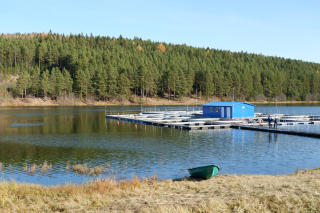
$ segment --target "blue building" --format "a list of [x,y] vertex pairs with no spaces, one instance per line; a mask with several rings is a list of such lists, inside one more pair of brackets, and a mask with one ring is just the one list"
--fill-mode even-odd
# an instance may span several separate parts
[[255,105],[243,102],[212,102],[202,105],[203,109],[203,116],[207,117],[226,118],[235,118],[250,117],[254,117],[254,107]]

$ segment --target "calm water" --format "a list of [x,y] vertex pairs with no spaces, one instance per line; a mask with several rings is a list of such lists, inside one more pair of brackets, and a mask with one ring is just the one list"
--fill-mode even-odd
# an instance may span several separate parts
[[[153,176],[154,171],[160,179],[175,178],[181,178],[188,175],[187,169],[189,164],[194,167],[214,163],[222,167],[221,173],[236,174],[286,174],[291,173],[298,168],[314,168],[320,166],[320,140],[312,138],[260,132],[228,129],[224,130],[192,132],[176,130],[105,119],[104,114],[104,107],[0,107],[0,161],[4,166],[1,171],[1,178],[7,180],[14,179],[21,182],[27,182],[47,184],[81,183],[95,178],[94,177],[79,175],[66,169],[67,161],[71,164],[86,164],[91,167],[101,165],[108,169],[100,177],[130,178],[134,175],[141,177]],[[256,112],[273,112],[303,114],[320,114],[320,105],[307,105],[281,106],[256,106]],[[36,173],[32,175],[24,170],[25,165],[40,164],[46,161],[53,164],[53,169],[44,175],[38,169]],[[141,107],[107,107],[107,111],[114,111],[139,110]],[[299,128],[312,128],[317,131],[319,125],[299,125]]]

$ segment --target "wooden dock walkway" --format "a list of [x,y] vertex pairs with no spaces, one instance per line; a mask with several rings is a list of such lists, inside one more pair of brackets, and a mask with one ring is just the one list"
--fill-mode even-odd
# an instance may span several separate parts
[[229,128],[241,129],[246,130],[260,131],[267,132],[284,134],[295,135],[310,137],[320,138],[320,133],[318,132],[311,131],[297,130],[282,129],[280,128],[276,129],[272,128],[270,129],[267,127],[263,126],[243,125],[233,125]]
[[159,120],[155,119],[151,120],[147,120],[138,118],[130,118],[127,116],[124,117],[120,116],[110,115],[106,115],[106,118],[111,119],[136,123],[140,123],[142,124],[155,126],[171,128],[175,129],[186,130],[190,130],[188,131],[195,130],[206,130],[219,129],[223,129],[230,128],[231,124],[217,125],[204,125],[207,123],[203,121],[193,122],[181,122],[181,119],[173,120]]
[[[224,123],[220,122],[221,123],[213,122],[207,122],[202,120],[198,120],[192,119],[192,122],[176,117],[172,117],[171,119],[165,120],[161,118],[149,118],[140,116],[128,115],[106,115],[106,118],[129,122],[138,123],[142,124],[162,127],[175,129],[192,131],[193,130],[206,130],[225,129],[232,128],[246,130],[258,131],[276,133],[283,134],[304,136],[309,137],[320,138],[320,132],[307,131],[301,130],[294,130],[278,128],[279,129],[268,128],[267,124],[261,125],[257,123],[249,125],[241,124]],[[309,122],[310,124],[319,123],[317,122]]]

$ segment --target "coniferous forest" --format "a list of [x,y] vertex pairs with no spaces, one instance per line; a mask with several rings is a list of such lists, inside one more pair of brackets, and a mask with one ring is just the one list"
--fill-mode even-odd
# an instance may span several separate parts
[[[10,94],[14,97],[42,97],[54,99],[65,96],[75,95],[84,101],[90,98],[96,100],[128,100],[135,102],[136,98],[165,97],[175,101],[191,97],[197,93],[197,97],[206,100],[210,100],[214,97],[220,98],[225,101],[231,101],[233,94],[236,101],[270,101],[275,100],[282,101],[287,100],[318,101],[320,90],[320,64],[244,52],[232,52],[225,50],[192,47],[184,44],[179,45],[156,42],[139,38],[127,39],[120,36],[116,38],[89,35],[66,35],[50,33],[10,34],[0,34],[0,63],[1,93]],[[6,83],[11,79],[14,83]]]

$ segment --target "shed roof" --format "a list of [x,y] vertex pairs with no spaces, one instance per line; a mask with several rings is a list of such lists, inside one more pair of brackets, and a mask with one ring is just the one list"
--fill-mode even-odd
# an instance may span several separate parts
[[201,106],[233,106],[241,104],[247,104],[245,105],[256,106],[254,105],[249,103],[243,102],[211,102],[207,103]]

